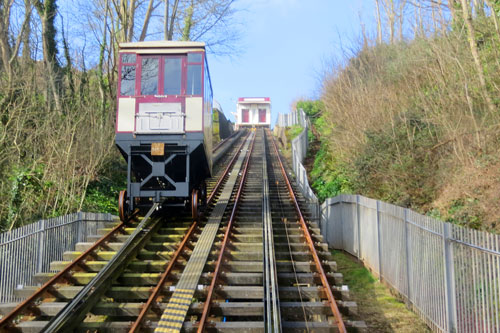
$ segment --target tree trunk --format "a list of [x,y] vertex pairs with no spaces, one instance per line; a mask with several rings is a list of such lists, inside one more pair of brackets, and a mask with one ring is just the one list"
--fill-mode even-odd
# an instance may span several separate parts
[[56,0],[45,0],[43,3],[41,0],[37,0],[34,4],[40,17],[42,28],[42,40],[44,61],[49,79],[49,83],[57,110],[62,111],[60,98],[61,86],[61,75],[60,66],[57,57],[58,50],[57,49],[55,21],[57,10]]
[[421,3],[420,5],[419,3],[417,7],[418,8],[418,12],[416,16],[417,18],[417,35],[423,37],[425,36],[423,21],[424,22],[423,18],[422,9]]
[[9,29],[11,9],[13,4],[13,0],[1,0],[0,5],[0,43],[1,63],[7,75],[7,79],[10,84],[12,77],[12,69],[10,64],[11,52],[12,52],[10,43],[9,42]]
[[171,14],[167,40],[172,40],[174,31],[173,32],[174,26],[174,24],[177,16],[177,12],[178,8],[179,0],[175,0],[173,5],[172,14]]
[[379,0],[375,0],[376,9],[377,27],[377,43],[380,44],[382,43],[382,27],[380,11]]
[[399,31],[399,40],[402,41],[403,41],[404,35],[404,30],[403,32],[404,26],[404,14],[406,7],[406,0],[400,0],[399,7]]
[[104,63],[105,51],[107,43],[107,32],[106,23],[108,19],[109,11],[109,4],[110,3],[106,2],[104,19],[103,32],[102,30],[103,38],[100,48],[98,68],[99,87],[99,91],[101,99],[101,110],[103,116],[106,110],[106,96],[105,92],[106,88],[106,84],[104,76]]
[[151,15],[152,15],[152,13],[156,7],[155,5],[154,7],[154,0],[150,0],[148,6],[145,17],[142,29],[140,36],[139,41],[144,41],[147,34],[147,32]]
[[438,0],[438,10],[440,22],[441,32],[443,36],[446,34],[447,30],[447,23],[444,17],[443,12],[443,7],[442,0]]
[[128,19],[128,23],[127,42],[131,42],[133,39],[135,20],[136,1],[134,0],[130,0],[129,7]]
[[433,31],[434,35],[437,35],[438,27],[437,16],[436,11],[437,13],[436,5],[437,7],[437,4],[433,2],[431,3],[432,17]]
[[483,16],[482,17],[486,16],[485,15],[484,6],[484,0],[474,0],[474,12],[477,17]]
[[484,70],[480,58],[477,46],[477,42],[475,38],[475,30],[472,22],[472,18],[469,11],[470,7],[470,3],[466,0],[461,0],[463,16],[467,29],[469,43],[471,54],[472,54],[480,83],[483,97],[490,112],[495,113],[495,107],[489,94],[487,88],[486,81],[484,75]]
[[168,40],[168,35],[169,35],[168,31],[169,13],[169,0],[165,0],[164,17],[164,40]]
[[486,3],[489,8],[490,8],[491,12],[491,16],[493,20],[497,36],[500,40],[500,29],[498,20],[497,15],[497,11],[496,13],[495,8],[490,1],[491,0],[485,0]]
[[25,21],[27,22],[26,27],[23,33],[22,40],[22,59],[24,63],[27,63],[31,61],[31,46],[30,42],[31,28],[31,10],[32,6],[31,4],[31,0],[24,0],[25,8]]
[[396,14],[395,9],[394,0],[386,0],[387,2],[385,8],[386,6],[386,16],[387,16],[390,33],[389,34],[389,41],[391,44],[394,43],[395,35],[395,18]]
[[185,41],[189,41],[190,40],[190,36],[191,30],[193,23],[192,19],[193,17],[194,5],[194,1],[192,0],[190,5],[186,10],[186,16],[185,14],[183,33],[181,39],[181,40]]
[[457,17],[456,9],[457,1],[458,0],[448,0],[448,7],[450,11],[452,17],[452,21],[456,21]]

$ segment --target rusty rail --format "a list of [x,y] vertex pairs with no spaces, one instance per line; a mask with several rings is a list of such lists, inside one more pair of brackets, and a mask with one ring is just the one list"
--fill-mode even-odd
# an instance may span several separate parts
[[314,260],[317,269],[320,275],[320,278],[327,296],[329,304],[335,319],[335,321],[340,332],[347,332],[341,315],[332,292],[329,282],[318,255],[312,238],[302,213],[285,170],[276,145],[274,138],[270,136],[282,174],[286,182],[287,187],[297,213],[299,216],[299,221],[308,245]]
[[226,138],[222,140],[218,143],[216,145],[212,150],[212,152],[215,152],[230,139],[237,134],[237,131],[236,131],[231,134],[231,135]]
[[197,225],[197,221],[194,221],[187,232],[178,248],[174,254],[169,262],[158,283],[151,294],[147,301],[142,308],[140,313],[132,326],[129,331],[129,333],[133,333],[139,331],[141,327],[142,322],[148,311],[158,296],[161,291],[166,280],[171,271],[180,255],[183,251],[188,241],[192,236]]
[[[198,225],[198,221],[194,221],[190,227],[176,251],[170,260],[158,283],[152,292],[147,301],[142,308],[140,313],[136,320],[133,324],[128,333],[132,333],[140,331],[142,323],[148,311],[151,307],[161,291],[166,280],[171,271],[184,249],[186,244],[193,234]],[[233,157],[222,174],[219,178],[207,201],[207,205],[210,205],[214,199],[217,192],[234,164],[239,154],[235,153]],[[238,152],[240,151],[251,133],[249,133],[243,142],[238,148]]]
[[[235,162],[239,154],[236,153],[233,157],[229,163],[227,168],[225,169],[224,173],[219,179],[209,197],[207,200],[208,203],[210,203],[221,185],[225,177],[229,172],[232,166]],[[238,149],[239,152],[243,148],[244,144],[248,138],[250,136],[251,132],[249,132]]]
[[252,140],[248,155],[242,174],[240,181],[239,187],[235,198],[235,202],[232,211],[222,242],[220,250],[216,264],[211,282],[207,294],[206,300],[203,308],[202,315],[198,324],[197,332],[202,333],[204,329],[211,305],[211,301],[214,291],[217,280],[228,240],[234,219],[235,219],[239,201],[243,188],[246,178],[251,155],[252,153],[256,135],[255,135]]
[[84,261],[86,257],[90,255],[93,251],[102,245],[112,237],[123,227],[125,226],[125,222],[121,222],[100,239],[92,246],[70,263],[62,270],[55,275],[41,287],[32,295],[18,305],[8,314],[0,320],[0,331],[8,330],[12,328],[11,325],[15,318],[27,311],[31,311],[35,307],[33,304],[37,299],[41,297],[47,292],[51,293],[51,288],[57,283],[63,281],[72,269],[76,267]]

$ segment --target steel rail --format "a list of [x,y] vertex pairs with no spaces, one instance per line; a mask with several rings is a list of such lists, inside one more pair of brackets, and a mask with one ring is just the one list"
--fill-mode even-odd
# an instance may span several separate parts
[[272,223],[268,169],[267,148],[265,142],[263,142],[263,159],[262,163],[263,185],[263,209],[262,213],[263,229],[263,248],[265,262],[264,273],[264,287],[266,298],[266,307],[265,322],[266,332],[282,332],[280,307],[279,302],[279,285],[278,281],[274,243],[274,239]]
[[[209,204],[213,198],[216,194],[217,191],[221,185],[226,176],[229,172],[231,168],[234,164],[237,159],[240,153],[236,153],[231,160],[228,165],[228,166],[224,172],[224,173],[219,179],[211,193],[207,200]],[[246,141],[251,134],[251,132],[249,132],[238,149],[238,152],[242,152],[241,151]]]
[[322,266],[321,261],[318,255],[311,235],[304,218],[290,182],[285,170],[274,139],[271,135],[271,140],[273,144],[281,172],[284,178],[294,206],[296,211],[299,216],[299,222],[306,238],[307,243],[314,260],[317,269],[320,275],[320,278],[327,295],[328,301],[336,322],[336,324],[340,332],[347,332],[342,317],[338,308],[325,272]]
[[46,333],[51,332],[66,332],[73,331],[76,325],[78,325],[90,309],[99,299],[107,285],[114,278],[115,274],[126,267],[126,259],[132,256],[152,232],[159,224],[160,219],[156,218],[151,223],[150,218],[159,205],[157,202],[151,208],[137,227],[120,249],[88,284],[87,283],[79,293],[54,317],[53,317],[42,331]]
[[[140,331],[143,320],[149,310],[160,293],[172,269],[177,262],[180,255],[183,251],[189,239],[190,239],[198,225],[198,221],[195,220],[190,227],[176,251],[173,255],[161,276],[159,281],[152,292],[147,301],[143,306],[140,313],[133,324],[128,333],[134,333]],[[207,200],[207,205],[211,204],[223,181],[226,177],[231,169],[248,136],[247,136],[234,155],[234,156],[219,179],[210,196]]]
[[229,140],[238,133],[237,132],[236,130],[235,132],[234,132],[228,137],[222,140],[217,144],[216,145],[212,150],[212,152],[216,152],[216,150],[217,150]]
[[228,242],[229,237],[233,222],[235,219],[238,206],[247,174],[249,164],[255,141],[256,135],[254,135],[251,144],[242,174],[240,181],[239,187],[236,195],[234,204],[228,224],[222,242],[219,254],[213,274],[212,280],[209,288],[207,294],[202,313],[202,316],[198,324],[197,332],[202,333],[204,329],[211,305],[211,302],[215,288],[215,287],[224,255],[225,249]]
[[[50,292],[51,287],[65,278],[71,271],[74,268],[83,262],[85,258],[106,242],[113,237],[115,233],[125,226],[125,222],[121,222],[112,229],[112,230],[102,237],[88,249],[77,257],[77,258],[70,263],[62,270],[52,277],[33,294],[17,306],[8,314],[0,320],[0,330],[12,328],[9,326],[17,316],[33,308],[33,304],[38,298],[42,297],[45,292]],[[132,219],[133,215],[129,218]]]
[[169,262],[158,283],[151,294],[147,301],[143,306],[140,313],[130,329],[128,333],[133,333],[139,331],[141,327],[142,322],[148,311],[160,293],[166,280],[172,269],[177,262],[177,260],[183,251],[186,244],[193,234],[198,222],[194,221],[185,235],[181,243],[172,257]]

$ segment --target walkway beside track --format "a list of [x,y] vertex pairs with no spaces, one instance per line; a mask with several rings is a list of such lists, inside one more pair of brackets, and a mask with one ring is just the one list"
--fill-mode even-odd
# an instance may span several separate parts
[[157,327],[154,333],[180,332],[191,303],[202,272],[213,244],[226,209],[232,194],[242,165],[247,155],[246,153],[249,147],[251,141],[255,136],[254,132],[247,141],[234,166],[233,171],[225,185],[214,209],[210,215],[183,273],[176,286],[174,293],[170,299],[168,304],[162,315]]

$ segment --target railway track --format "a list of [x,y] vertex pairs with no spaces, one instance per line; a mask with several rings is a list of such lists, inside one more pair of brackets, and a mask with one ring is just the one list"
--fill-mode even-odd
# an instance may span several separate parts
[[[359,325],[344,318],[355,312],[356,304],[345,300],[349,292],[342,285],[342,280],[315,223],[310,221],[304,199],[294,191],[269,130],[259,129],[238,138],[232,148],[219,162],[215,169],[216,176],[208,181],[208,204],[199,221],[193,221],[187,212],[181,210],[165,212],[154,208],[132,228],[121,224],[101,231],[106,237],[101,238],[99,245],[79,244],[77,251],[64,254],[66,261],[53,263],[52,269],[66,271],[56,275],[52,273],[38,275],[39,283],[46,283],[39,293],[19,306],[7,305],[0,307],[3,316],[0,326],[2,331],[45,332],[88,331],[111,332],[239,331],[252,332],[344,332],[346,327]],[[27,295],[37,288],[31,287],[23,291]]]

